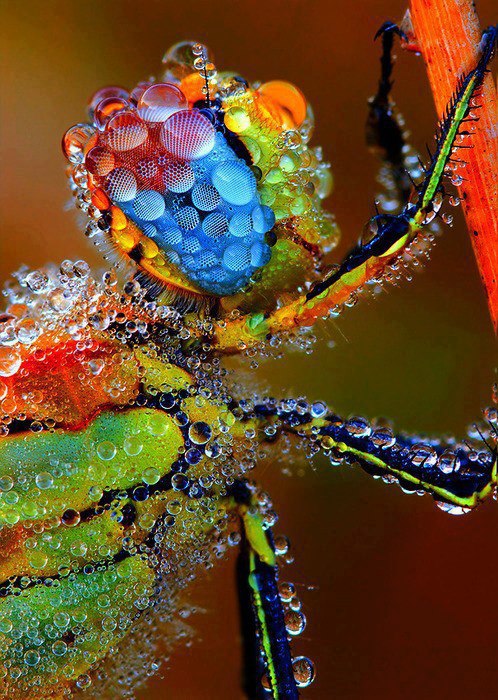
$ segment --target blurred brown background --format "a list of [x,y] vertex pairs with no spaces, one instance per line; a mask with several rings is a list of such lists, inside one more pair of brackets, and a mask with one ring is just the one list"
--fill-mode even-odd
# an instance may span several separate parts
[[[68,196],[59,144],[65,128],[84,118],[86,100],[95,89],[108,83],[130,86],[157,70],[165,48],[180,39],[195,38],[211,46],[220,68],[233,68],[250,79],[288,79],[301,87],[314,107],[318,126],[313,142],[322,144],[333,165],[337,187],[329,203],[343,229],[342,253],[353,243],[373,208],[375,165],[363,146],[364,107],[377,82],[379,48],[371,39],[384,18],[400,19],[406,6],[401,0],[364,0],[360,3],[323,0],[154,1],[77,0],[7,2],[1,3],[2,41],[2,139],[0,273],[2,281],[22,262],[34,266],[67,258],[100,262],[78,228],[74,213],[64,210]],[[294,642],[294,653],[309,655],[317,665],[317,681],[302,696],[314,700],[496,698],[498,691],[498,560],[496,556],[497,508],[491,503],[463,519],[443,515],[428,498],[410,497],[352,470],[330,469],[324,461],[317,461],[315,471],[305,464],[304,476],[285,477],[278,462],[261,470],[259,478],[265,483],[281,516],[278,528],[291,537],[296,561],[282,575],[298,583],[308,621],[306,632]],[[278,394],[302,394],[327,400],[338,412],[390,416],[400,429],[463,435],[467,426],[489,402],[497,351],[465,229],[458,211],[454,228],[446,231],[423,275],[376,301],[365,302],[325,327],[312,357],[292,352],[285,360],[261,366],[250,380]],[[179,649],[169,663],[163,679],[154,679],[139,698],[203,699],[240,698],[240,660],[232,558],[198,580],[190,596],[205,611],[196,616],[197,640],[190,649]],[[421,59],[401,55],[396,72],[396,97],[420,149],[431,140],[435,115]],[[483,24],[498,20],[494,0],[479,0]]]

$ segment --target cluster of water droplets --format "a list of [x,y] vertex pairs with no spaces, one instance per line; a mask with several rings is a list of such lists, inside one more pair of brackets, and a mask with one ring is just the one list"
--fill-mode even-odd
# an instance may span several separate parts
[[[387,468],[385,473],[373,473],[374,478],[381,478],[387,484],[398,483],[405,493],[414,493],[421,496],[427,493],[428,488],[421,485],[422,481],[435,487],[442,481],[439,477],[448,477],[449,490],[451,494],[451,479],[457,480],[459,475],[479,479],[485,474],[490,475],[495,457],[494,451],[498,437],[498,413],[495,408],[488,408],[482,413],[489,426],[474,424],[468,431],[469,439],[460,441],[450,436],[442,440],[412,435],[396,435],[391,426],[384,421],[370,421],[360,416],[352,416],[344,422],[332,419],[332,425],[340,426],[345,432],[350,447],[363,449],[385,461]],[[341,465],[346,461],[354,463],[357,459],[337,447],[337,441],[328,436],[320,436],[319,442],[333,465]],[[435,496],[436,505],[442,510],[453,515],[461,515],[469,512],[472,507],[440,500]],[[389,472],[389,465],[394,465],[396,471],[402,470],[406,475],[416,477],[412,482]]]
[[[22,269],[5,291],[7,306],[0,327],[0,378],[3,437],[0,476],[0,538],[13,552],[2,564],[4,602],[0,605],[0,673],[12,699],[39,688],[85,690],[94,681],[111,683],[109,675],[98,670],[103,653],[116,668],[112,688],[125,678],[139,684],[153,669],[148,660],[164,625],[178,627],[172,619],[178,591],[190,581],[199,567],[210,568],[228,547],[229,515],[222,502],[233,482],[256,464],[255,431],[235,436],[236,418],[225,406],[230,396],[223,384],[224,371],[208,345],[184,354],[182,348],[192,335],[176,310],[147,301],[138,283],[128,282],[123,289],[110,272],[95,280],[84,263],[65,261],[60,267],[37,271]],[[160,380],[154,374],[173,360],[191,377],[183,391]],[[122,637],[138,624],[140,641],[134,642],[134,661],[124,670],[118,657]],[[169,467],[167,454],[176,443],[177,452],[170,456],[186,466],[172,475],[170,488],[162,489],[160,481]],[[80,650],[88,671],[78,674],[72,661]],[[136,360],[142,350],[153,367],[149,372]],[[93,600],[97,617],[92,617],[84,600]],[[165,465],[150,452],[155,443]],[[104,405],[115,410],[94,415]],[[203,420],[206,409],[212,411],[208,422]]]

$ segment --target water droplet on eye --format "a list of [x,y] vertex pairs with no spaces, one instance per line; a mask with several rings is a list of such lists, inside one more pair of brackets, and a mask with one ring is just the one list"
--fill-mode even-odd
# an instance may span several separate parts
[[64,136],[62,144],[63,151],[67,159],[74,164],[83,162],[85,148],[88,142],[95,132],[95,128],[87,124],[77,124],[69,129]]
[[109,96],[104,98],[95,106],[94,115],[94,125],[100,129],[103,129],[111,118],[130,109],[130,103],[126,98],[118,96]]
[[175,85],[170,83],[157,83],[152,85],[143,92],[138,102],[137,108],[140,115],[143,119],[149,122],[163,122],[174,113],[180,110],[188,108],[188,103],[186,98],[179,88]]
[[141,145],[146,141],[148,134],[147,127],[140,117],[132,111],[127,112],[122,112],[112,117],[106,124],[105,132],[107,143],[111,150],[121,152],[131,150]]
[[164,122],[160,135],[162,143],[168,152],[177,158],[184,161],[196,160],[205,156],[214,149],[216,131],[210,121],[201,113],[194,110],[182,110],[174,113]]
[[315,675],[315,671],[313,663],[308,657],[302,656],[297,656],[292,661],[294,677],[297,687],[302,688],[307,687],[314,681]]
[[189,439],[195,444],[199,445],[203,445],[207,443],[211,437],[212,433],[211,427],[206,423],[201,421],[197,421],[190,426],[188,431]]

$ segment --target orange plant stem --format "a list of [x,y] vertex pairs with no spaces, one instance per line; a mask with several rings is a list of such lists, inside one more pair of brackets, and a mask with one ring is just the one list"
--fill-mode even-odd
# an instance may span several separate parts
[[[461,152],[458,156],[467,162],[467,166],[461,173],[465,180],[458,189],[482,280],[487,296],[490,313],[496,332],[498,328],[498,116],[498,95],[492,75],[486,74],[479,103],[483,106],[475,112],[480,116],[470,140],[473,148]],[[441,116],[456,87],[459,77],[474,69],[479,57],[478,45],[481,37],[481,31],[473,0],[410,0],[412,22],[417,44],[421,51],[425,62],[438,114]]]

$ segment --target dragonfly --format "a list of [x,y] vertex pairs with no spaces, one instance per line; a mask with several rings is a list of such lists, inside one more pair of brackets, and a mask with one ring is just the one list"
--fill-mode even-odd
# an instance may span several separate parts
[[181,597],[198,570],[211,567],[233,547],[239,548],[238,576],[245,651],[243,687],[248,697],[292,700],[315,679],[312,660],[292,652],[291,641],[303,632],[307,622],[294,586],[279,579],[280,563],[287,553],[287,543],[272,532],[277,518],[270,498],[252,476],[264,455],[277,460],[289,443],[300,443],[310,458],[321,452],[332,465],[351,464],[408,492],[430,494],[445,512],[462,515],[497,493],[497,408],[488,408],[467,439],[422,439],[416,435],[396,434],[385,423],[339,416],[322,401],[261,396],[238,385],[222,363],[228,354],[270,354],[285,344],[307,349],[309,330],[318,319],[335,317],[360,296],[398,278],[431,247],[445,195],[444,180],[459,177],[463,124],[475,119],[481,84],[496,47],[497,27],[484,31],[478,64],[462,78],[438,128],[434,152],[426,165],[408,144],[391,96],[392,50],[398,27],[388,22],[382,28],[382,72],[376,95],[370,102],[367,129],[368,146],[380,157],[384,194],[357,244],[338,265],[328,262],[339,236],[338,225],[322,204],[333,186],[330,169],[319,148],[311,146],[313,111],[298,88],[284,81],[251,84],[236,73],[218,71],[205,45],[183,41],[166,52],[161,79],[141,82],[131,90],[113,86],[98,90],[89,104],[89,120],[69,128],[62,141],[74,203],[88,217],[86,236],[101,249],[109,268],[99,276],[83,261],[18,271],[4,291],[8,301],[0,326],[0,394],[4,416],[0,444],[0,696],[8,698],[129,697],[157,670],[156,652],[186,638]]

